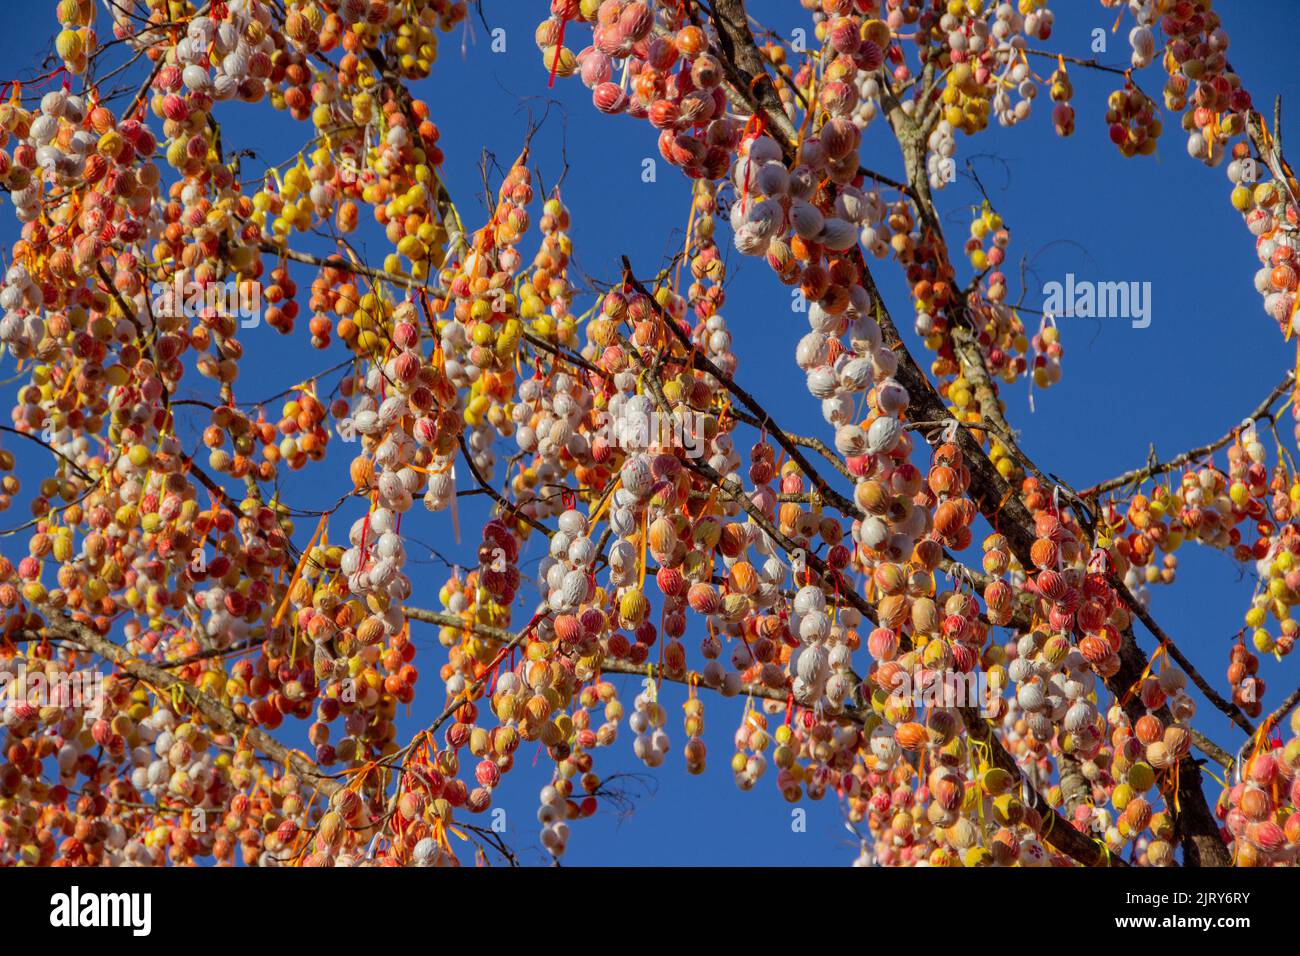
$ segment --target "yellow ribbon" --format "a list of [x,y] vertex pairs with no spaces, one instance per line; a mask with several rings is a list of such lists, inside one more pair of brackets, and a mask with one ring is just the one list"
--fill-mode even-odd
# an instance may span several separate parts
[[591,528],[597,523],[609,506],[615,493],[621,485],[621,474],[615,481],[610,491],[600,503],[595,512],[589,518],[588,523]]
[[292,590],[305,568],[311,553],[323,531],[328,518],[328,514],[321,516],[315,531],[286,588],[284,597],[277,612],[272,621],[272,626],[278,626],[286,612]]

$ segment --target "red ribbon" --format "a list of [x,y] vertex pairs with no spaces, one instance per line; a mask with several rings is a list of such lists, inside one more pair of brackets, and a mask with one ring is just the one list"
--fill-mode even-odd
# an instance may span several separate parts
[[364,520],[359,547],[362,557],[362,561],[364,565],[366,541],[370,526],[371,513],[368,512]]
[[[67,74],[66,66],[60,65],[55,69],[32,80],[26,81],[11,80],[6,83],[4,87],[0,88],[0,91],[7,91],[9,86],[20,86],[24,83],[34,89],[39,89],[55,77],[61,74]],[[66,79],[64,81],[64,88],[68,90],[69,84]]]
[[[752,142],[764,133],[766,126],[766,116],[760,113],[756,113],[751,115],[747,121],[742,134],[742,144],[747,141]],[[749,161],[747,156],[746,176],[742,191],[741,209],[743,213],[747,208],[747,201],[753,170],[753,164]]]
[[562,18],[560,22],[559,33],[557,39],[556,48],[551,67],[548,88],[553,87],[563,46],[564,35],[567,22],[567,18]]

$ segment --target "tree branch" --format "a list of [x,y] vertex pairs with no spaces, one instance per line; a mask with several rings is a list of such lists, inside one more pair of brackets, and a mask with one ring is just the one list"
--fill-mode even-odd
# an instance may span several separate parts
[[1187,450],[1162,463],[1159,462],[1126,472],[1080,492],[1081,497],[1091,498],[1128,485],[1139,485],[1157,475],[1165,474],[1212,453],[1234,441],[1246,428],[1248,424],[1259,420],[1272,418],[1271,409],[1274,403],[1291,389],[1295,382],[1295,373],[1289,370],[1268,395],[1243,422],[1232,428],[1222,437],[1205,445]]

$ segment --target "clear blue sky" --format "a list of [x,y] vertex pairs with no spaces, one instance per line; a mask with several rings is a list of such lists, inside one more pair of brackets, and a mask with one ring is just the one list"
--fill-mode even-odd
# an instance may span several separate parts
[[[1119,78],[1072,68],[1078,129],[1068,141],[1052,133],[1045,90],[1030,120],[1007,132],[995,126],[974,139],[958,136],[958,166],[969,157],[1012,233],[1009,262],[1032,256],[1028,306],[1040,304],[1042,284],[1072,272],[1080,279],[1151,282],[1153,306],[1151,326],[1134,330],[1126,320],[1063,319],[1064,380],[1029,404],[1027,381],[1005,389],[1009,419],[1023,430],[1023,447],[1043,467],[1082,487],[1143,463],[1151,443],[1163,457],[1218,437],[1242,419],[1296,361],[1255,293],[1253,241],[1230,204],[1227,176],[1188,158],[1176,117],[1168,116],[1157,156],[1125,160],[1109,142],[1101,114]],[[468,226],[478,228],[485,214],[479,165],[482,149],[506,167],[520,148],[529,113],[548,118],[533,142],[533,157],[548,188],[562,172],[562,147],[571,166],[564,184],[579,276],[613,279],[624,253],[644,276],[680,248],[689,207],[689,183],[660,161],[657,183],[641,182],[642,158],[657,156],[653,129],[642,121],[599,115],[578,80],[558,80],[553,91],[531,35],[547,4],[488,0],[487,21],[506,30],[506,52],[494,54],[481,21],[444,38],[432,78],[413,87],[430,104],[447,158],[443,174]],[[662,768],[647,771],[634,756],[625,724],[617,746],[596,751],[597,773],[646,773],[654,787],[624,820],[610,809],[575,824],[564,864],[740,864],[845,865],[856,855],[833,796],[808,807],[807,832],[792,832],[790,808],[775,789],[773,771],[750,794],[737,791],[728,765],[740,702],[707,697],[708,770],[698,778],[685,773],[679,690],[665,687],[672,751]],[[737,379],[793,431],[830,436],[793,360],[794,345],[808,326],[763,262],[730,256],[725,314],[742,358]],[[1241,626],[1253,584],[1227,556],[1185,545],[1174,587],[1156,589],[1152,611],[1206,676],[1224,690],[1229,642]],[[1297,24],[1295,0],[1220,1],[1234,64],[1266,116],[1277,93],[1284,97],[1284,131],[1297,128],[1300,85],[1277,40]],[[247,356],[235,392],[240,401],[270,395],[343,358],[338,342],[324,355],[307,347],[306,314],[289,340],[265,326],[241,333]],[[243,163],[247,178],[291,157],[312,132],[268,107],[219,106],[227,149],[252,147],[259,156]],[[538,789],[549,780],[548,760],[526,745],[496,795],[508,818],[507,839],[528,863],[544,862],[535,819]],[[0,53],[6,75],[34,76],[57,27],[51,3],[10,3]],[[1052,50],[1089,58],[1092,29],[1106,28],[1110,49],[1100,61],[1126,67],[1128,16],[1119,34],[1109,34],[1116,13],[1091,0],[1057,2]],[[449,518],[415,508],[402,531],[454,560],[472,564],[483,498],[461,499],[462,543],[453,543]],[[327,508],[344,488],[348,446],[338,445],[325,465],[285,481],[284,498],[300,508]],[[415,708],[398,726],[403,740],[440,710],[445,700],[435,674],[444,657],[432,628],[416,625],[422,676]],[[961,179],[938,196],[950,240],[962,243],[978,192]],[[865,136],[861,161],[882,173],[902,175],[898,152],[882,123]],[[748,7],[767,27],[783,31],[808,22],[796,4],[763,0]],[[1294,660],[1262,660],[1268,710],[1297,682]],[[434,561],[411,568],[418,605],[434,607],[446,570]],[[881,261],[873,269],[896,317],[910,314],[899,267]],[[1231,751],[1242,742],[1239,733],[1198,696],[1198,725]],[[21,443],[10,441],[29,487],[48,466]],[[1137,75],[1140,85],[1159,102],[1164,73],[1157,65]],[[191,371],[182,384],[182,397],[212,397],[211,385]],[[376,264],[389,249],[372,226],[360,244]],[[9,207],[0,219],[6,251],[19,232]],[[25,496],[0,525],[19,524],[25,514]],[[697,662],[698,618],[684,641]],[[178,432],[192,449],[204,422]],[[309,270],[296,268],[304,313]],[[319,240],[296,238],[296,247],[329,252]],[[17,561],[19,541],[7,537],[0,550]],[[637,681],[622,677],[629,713]],[[13,377],[13,359],[2,359],[0,380]],[[522,560],[535,561],[542,547],[533,540]],[[363,506],[358,502],[335,519],[351,521]],[[1013,299],[1020,291],[1014,268],[1008,269]],[[1155,642],[1139,629],[1138,640],[1149,653]],[[1045,77],[1052,68],[1046,60],[1032,64]],[[0,391],[11,408],[15,383]],[[730,231],[722,225],[719,239],[730,249]],[[412,560],[427,552],[408,542]],[[300,546],[313,528],[299,525]]]

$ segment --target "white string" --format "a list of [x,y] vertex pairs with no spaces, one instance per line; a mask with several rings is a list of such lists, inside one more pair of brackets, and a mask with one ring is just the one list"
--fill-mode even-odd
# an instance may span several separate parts
[[[1031,414],[1035,412],[1034,394],[1034,371],[1036,359],[1041,354],[1039,348],[1034,344],[1033,349],[1033,359],[1029,365],[1029,405]],[[1040,340],[1043,333],[1048,326],[1056,327],[1056,320],[1051,312],[1044,312],[1040,322],[1038,333],[1035,338]]]
[[1234,761],[1235,784],[1242,784],[1242,756],[1244,749],[1251,743],[1252,737],[1242,744],[1236,753]]

